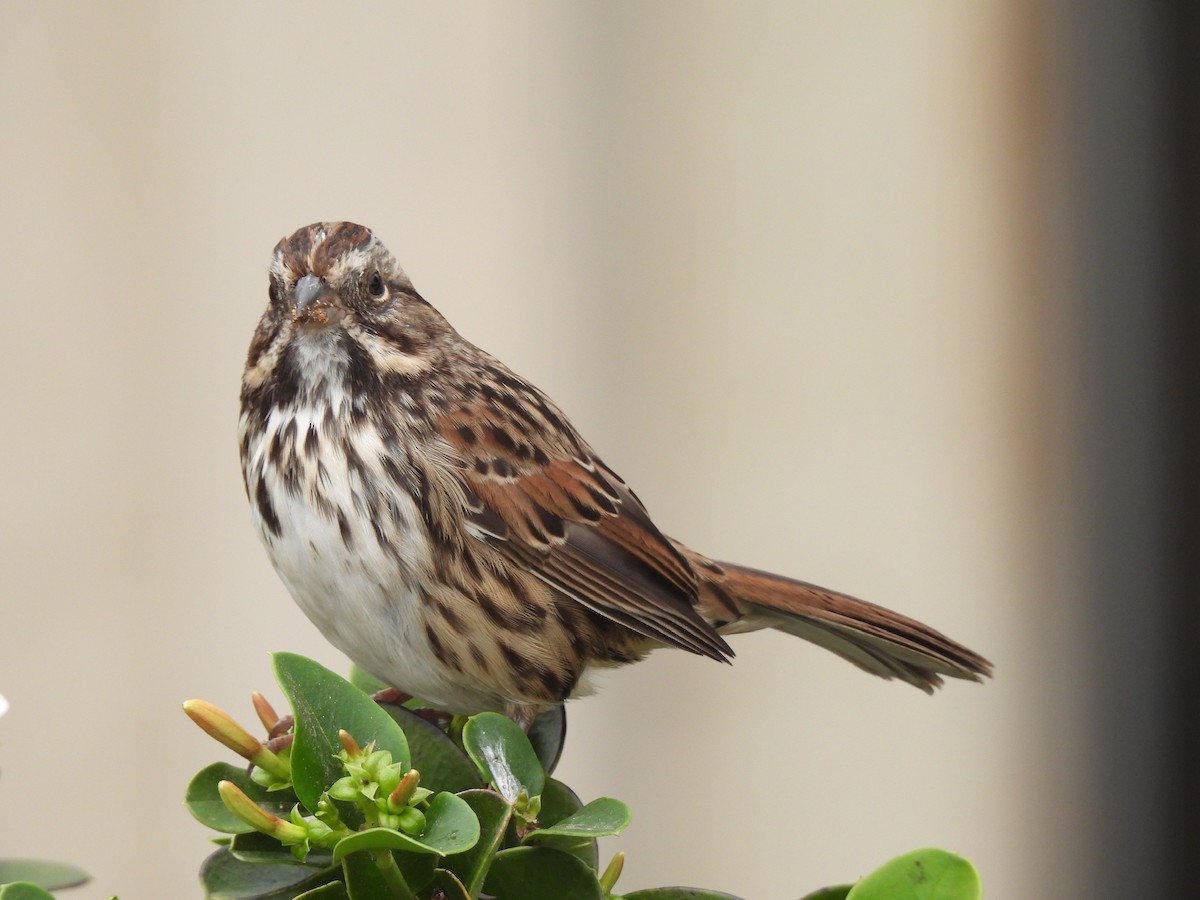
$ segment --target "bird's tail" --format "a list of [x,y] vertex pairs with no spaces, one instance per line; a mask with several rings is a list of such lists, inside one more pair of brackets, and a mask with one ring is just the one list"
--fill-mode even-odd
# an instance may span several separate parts
[[770,627],[806,639],[883,678],[898,678],[929,693],[942,684],[943,676],[976,681],[991,675],[992,665],[987,659],[922,623],[879,606],[816,585],[733,564],[694,560],[702,577],[700,608],[721,633],[733,633]]

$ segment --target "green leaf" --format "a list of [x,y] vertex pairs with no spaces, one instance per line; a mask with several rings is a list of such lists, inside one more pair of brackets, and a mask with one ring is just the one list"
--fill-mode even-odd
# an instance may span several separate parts
[[54,900],[53,895],[37,884],[22,881],[4,884],[0,884],[0,900]]
[[[378,898],[394,896],[393,887],[380,870],[373,853],[355,852],[347,855],[342,861],[343,874],[350,900],[378,900]],[[391,854],[406,884],[414,891],[421,891],[433,880],[437,857],[433,855],[404,852]]]
[[409,743],[411,755],[411,767],[417,769],[421,777],[421,785],[435,791],[446,791],[453,793],[483,787],[483,781],[470,759],[440,728],[402,707],[387,705],[382,707],[404,731]]
[[486,879],[484,891],[499,900],[605,900],[595,872],[575,856],[547,847],[524,846],[500,851],[496,855]]
[[514,804],[522,791],[530,798],[539,797],[544,786],[545,774],[527,736],[515,722],[497,713],[482,713],[468,719],[463,731],[463,746],[479,770],[505,799]]
[[841,885],[823,888],[806,895],[800,900],[845,900],[849,893],[853,885]]
[[342,749],[337,732],[344,729],[364,748],[368,742],[374,742],[377,750],[388,750],[404,770],[410,767],[408,744],[404,733],[394,720],[368,696],[344,679],[312,660],[292,653],[274,653],[273,664],[277,679],[291,705],[295,723],[295,734],[291,756],[293,784],[297,796],[310,812],[315,812],[321,793],[345,773],[335,755]]
[[86,883],[89,879],[89,875],[78,867],[64,863],[27,859],[1,859],[0,864],[0,884],[15,883],[28,883],[50,890],[54,890],[76,886]]
[[546,775],[552,774],[561,758],[567,731],[566,711],[564,705],[561,704],[539,714],[534,720],[528,731],[528,737]]
[[374,900],[391,896],[392,891],[386,880],[368,853],[352,853],[342,860],[343,877],[350,900]]
[[629,825],[630,811],[623,802],[609,798],[600,798],[590,802],[575,813],[550,826],[537,829],[526,835],[525,842],[535,841],[558,846],[563,838],[571,844],[577,843],[579,839],[594,839],[598,837],[617,835]]
[[253,828],[229,811],[219,796],[217,786],[220,781],[227,780],[235,784],[255,803],[269,812],[286,819],[296,800],[291,792],[269,792],[251,779],[247,773],[245,767],[239,768],[221,761],[211,765],[200,771],[188,785],[185,795],[185,804],[193,817],[208,827],[225,833],[238,834],[252,832]]
[[333,862],[341,862],[348,854],[365,850],[398,850],[442,856],[463,852],[473,846],[479,838],[479,823],[469,805],[459,797],[443,792],[434,797],[425,813],[427,824],[426,831],[417,838],[392,829],[379,827],[357,832],[340,840],[334,848]]
[[445,868],[454,873],[471,897],[477,897],[482,887],[493,856],[500,846],[512,815],[512,807],[502,796],[492,791],[480,789],[465,791],[457,795],[475,812],[480,828],[480,837],[472,848],[445,861]]
[[421,838],[422,842],[439,850],[443,856],[466,852],[476,844],[480,836],[480,824],[470,805],[457,795],[446,792],[442,792],[434,796],[425,812],[427,827]]
[[[538,817],[539,824],[543,827],[550,827],[573,815],[584,807],[582,802],[570,787],[553,778],[547,778],[541,797],[541,807]],[[558,849],[566,849],[573,855],[579,858],[594,870],[598,870],[599,866],[598,846],[595,840],[580,841],[568,849],[559,845]]]
[[349,672],[349,682],[369,696],[391,687],[352,662]]
[[846,896],[848,900],[981,900],[982,887],[978,873],[972,864],[963,858],[940,849],[930,848],[915,851],[895,858],[866,876],[854,885]]
[[336,881],[294,896],[294,900],[351,900],[345,885],[340,882]]
[[241,861],[234,857],[228,847],[222,847],[210,855],[203,863],[200,872],[200,879],[209,900],[283,900],[294,897],[297,893],[328,883],[336,876],[337,870],[293,861],[276,865],[261,865]]
[[[283,846],[276,838],[255,831],[234,836],[228,847],[233,856],[243,862],[265,865],[293,864],[297,862],[290,849]],[[322,848],[312,848],[303,863],[311,868],[325,868],[333,865],[330,851]]]
[[[433,878],[435,870],[443,859],[431,854],[402,853],[393,853],[393,857],[407,884],[414,890],[423,890]],[[375,900],[372,896],[365,900]]]
[[622,900],[741,900],[741,898],[728,893],[685,887],[664,887],[637,891],[622,896]]
[[375,850],[398,850],[417,853],[433,854],[439,856],[444,855],[437,849],[425,844],[421,841],[402,832],[383,827],[375,827],[356,832],[340,840],[334,847],[334,861],[340,863],[353,853]]

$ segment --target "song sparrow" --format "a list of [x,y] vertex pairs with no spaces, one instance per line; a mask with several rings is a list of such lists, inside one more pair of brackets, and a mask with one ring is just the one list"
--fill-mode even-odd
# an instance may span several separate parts
[[416,291],[401,267],[369,229],[350,223],[316,223],[278,242],[270,269],[269,302],[251,343],[242,384],[239,432],[244,481],[255,522],[276,570],[301,608],[333,644],[377,678],[455,713],[499,709],[527,720],[539,710],[585,691],[590,670],[637,661],[654,647],[673,646],[726,662],[734,653],[721,635],[773,627],[819,644],[869,672],[932,691],[944,676],[978,680],[992,668],[986,659],[919,622],[852,597],[799,581],[708,558],[659,532],[634,492],[600,459],[546,395],[459,335]]

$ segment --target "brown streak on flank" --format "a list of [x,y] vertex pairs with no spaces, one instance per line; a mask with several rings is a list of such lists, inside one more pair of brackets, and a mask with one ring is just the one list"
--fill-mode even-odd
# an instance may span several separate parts
[[354,543],[353,536],[349,523],[343,511],[339,508],[337,511],[336,516],[340,534],[344,544],[348,548],[352,548]]
[[473,642],[466,642],[473,660],[478,670],[485,671],[488,669],[487,659],[485,655],[478,645]]
[[256,489],[256,504],[266,526],[271,533],[277,537],[281,534],[281,525],[269,497],[264,478],[260,476]]
[[523,678],[529,675],[533,667],[529,661],[522,656],[503,640],[499,640],[498,643],[502,655],[509,668],[519,676]]
[[270,444],[268,448],[267,457],[270,462],[277,466],[280,462],[282,454],[282,429],[277,429],[272,436]]
[[485,614],[496,626],[508,630],[518,630],[520,626],[501,606],[498,602],[485,591],[475,591],[471,596]]
[[563,701],[569,696],[573,683],[555,671],[538,664],[535,668],[537,679],[541,683],[544,693],[558,701]]
[[425,634],[430,647],[437,659],[453,669],[461,671],[456,655],[442,642],[432,622],[426,621],[424,628]]
[[453,631],[460,635],[465,633],[463,620],[451,605],[445,603],[435,598],[431,598],[436,614],[440,616]]
[[410,481],[401,470],[400,466],[392,456],[381,456],[380,461],[383,469],[385,473],[389,478],[394,486],[406,489],[409,487]]

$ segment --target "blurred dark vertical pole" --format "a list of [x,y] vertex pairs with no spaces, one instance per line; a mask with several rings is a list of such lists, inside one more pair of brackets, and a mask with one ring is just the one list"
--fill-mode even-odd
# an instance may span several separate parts
[[1077,251],[1073,264],[1080,297],[1076,313],[1083,411],[1079,481],[1083,494],[1084,571],[1096,628],[1095,701],[1091,714],[1096,766],[1090,773],[1096,817],[1089,897],[1200,897],[1200,612],[1200,378],[1196,353],[1200,339],[1200,272],[1198,98],[1200,94],[1200,17],[1195,0],[1068,0],[1065,38],[1068,49],[1067,153]]
[[1168,428],[1167,433],[1168,533],[1167,556],[1171,610],[1168,654],[1172,684],[1168,686],[1168,755],[1170,774],[1167,826],[1173,883],[1167,886],[1173,896],[1200,897],[1200,868],[1195,864],[1200,848],[1200,5],[1194,0],[1164,2],[1167,133],[1166,137],[1168,258],[1166,335]]

